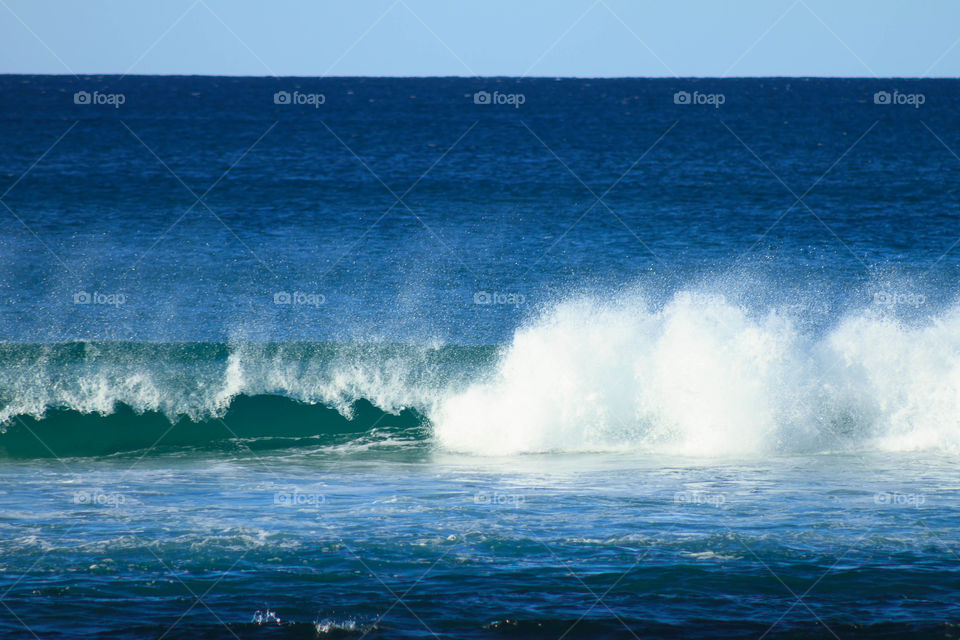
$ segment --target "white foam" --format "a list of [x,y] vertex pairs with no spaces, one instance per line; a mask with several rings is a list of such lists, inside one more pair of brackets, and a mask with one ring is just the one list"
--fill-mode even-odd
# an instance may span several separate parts
[[489,456],[527,453],[613,451],[702,456],[739,456],[778,452],[845,450],[939,450],[960,453],[960,307],[906,325],[871,309],[845,315],[829,329],[813,336],[788,313],[773,309],[752,313],[718,296],[687,292],[656,308],[634,293],[615,301],[585,298],[560,304],[518,330],[497,364],[481,376],[477,356],[439,346],[321,345],[234,343],[226,356],[186,358],[91,344],[77,357],[64,358],[51,344],[29,358],[5,363],[0,371],[0,429],[17,415],[41,416],[51,407],[68,407],[87,413],[110,413],[119,401],[136,409],[199,419],[222,414],[238,394],[274,393],[335,407],[348,416],[352,402],[363,397],[387,412],[414,406],[430,417],[436,443],[444,450]]
[[449,450],[484,455],[506,455],[519,453],[630,450],[700,456],[761,454],[765,452],[846,449],[912,450],[936,448],[960,451],[960,312],[957,308],[912,328],[867,311],[847,316],[820,339],[802,334],[788,316],[772,310],[756,316],[720,298],[684,293],[660,309],[652,309],[638,297],[613,304],[587,299],[561,304],[529,326],[519,330],[494,373],[462,392],[450,394],[431,415],[438,444]]
[[407,407],[425,408],[444,395],[438,390],[469,376],[465,371],[459,376],[455,363],[444,363],[445,371],[436,371],[435,360],[440,346],[390,348],[378,345],[324,345],[317,352],[298,344],[284,345],[239,342],[230,345],[227,358],[205,358],[184,362],[167,354],[154,357],[145,349],[126,352],[123,345],[103,349],[92,343],[84,345],[80,357],[65,362],[57,353],[58,345],[47,345],[27,359],[5,364],[0,371],[0,429],[5,428],[16,415],[43,416],[49,408],[68,408],[84,413],[110,414],[120,402],[139,412],[158,411],[173,419],[181,415],[196,420],[222,415],[237,395],[278,394],[309,403],[330,405],[348,417],[354,400],[365,399],[384,410],[395,412]]

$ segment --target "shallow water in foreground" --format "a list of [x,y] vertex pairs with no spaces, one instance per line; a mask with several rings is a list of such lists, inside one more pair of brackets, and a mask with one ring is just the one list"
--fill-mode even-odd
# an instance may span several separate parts
[[348,444],[274,452],[126,454],[100,459],[8,461],[0,487],[0,554],[5,559],[0,584],[9,613],[0,620],[3,637],[32,637],[21,621],[41,637],[291,638],[302,637],[553,637],[586,638],[754,636],[803,637],[909,637],[916,633],[954,638],[960,614],[960,564],[957,535],[960,489],[950,461],[930,455],[830,454],[733,461],[647,458],[633,454],[534,455],[500,459],[445,455],[423,440],[369,439]]

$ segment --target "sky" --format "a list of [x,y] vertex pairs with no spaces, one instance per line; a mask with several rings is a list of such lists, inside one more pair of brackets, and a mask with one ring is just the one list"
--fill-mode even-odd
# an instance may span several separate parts
[[0,0],[0,73],[87,74],[189,74],[279,76],[563,76],[588,77],[659,76],[751,76],[960,77],[960,3],[955,0],[335,0]]

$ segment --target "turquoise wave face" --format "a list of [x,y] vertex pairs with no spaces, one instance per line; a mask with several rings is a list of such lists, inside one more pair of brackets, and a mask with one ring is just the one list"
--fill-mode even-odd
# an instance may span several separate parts
[[0,454],[17,457],[94,456],[141,450],[157,453],[176,449],[199,451],[240,446],[261,448],[330,445],[352,438],[397,437],[426,438],[425,410],[447,390],[465,385],[493,361],[497,350],[489,347],[423,347],[391,344],[284,343],[104,343],[0,344],[0,413],[5,418],[0,430]]
[[181,417],[172,421],[165,415],[156,411],[136,412],[128,404],[116,404],[108,414],[84,413],[70,409],[50,409],[42,417],[16,416],[0,434],[0,455],[15,457],[58,457],[97,456],[140,451],[153,455],[182,451],[198,453],[245,448],[256,450],[310,446],[328,446],[359,438],[400,438],[423,439],[426,435],[423,416],[412,409],[405,409],[396,414],[387,413],[362,400],[352,403],[345,416],[335,409],[320,405],[310,405],[286,397],[265,395],[253,396],[240,395],[233,398],[222,415],[199,420]]
[[721,293],[682,291],[663,305],[650,304],[639,291],[623,291],[616,299],[587,295],[561,302],[530,319],[504,347],[367,343],[129,343],[5,344],[0,347],[0,450],[13,455],[91,455],[148,448],[153,444],[193,447],[257,438],[260,446],[334,443],[349,433],[419,428],[418,438],[445,450],[484,456],[611,451],[650,457],[659,454],[740,457],[771,454],[841,451],[959,451],[960,307],[950,304],[907,318],[878,305],[845,312],[824,327],[812,328],[791,307],[753,308]]

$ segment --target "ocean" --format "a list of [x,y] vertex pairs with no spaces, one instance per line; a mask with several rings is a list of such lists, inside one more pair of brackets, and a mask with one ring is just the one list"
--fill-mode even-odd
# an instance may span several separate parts
[[0,629],[3,638],[960,638],[960,288],[960,123],[956,80],[824,79],[273,78],[9,75],[0,77]]

